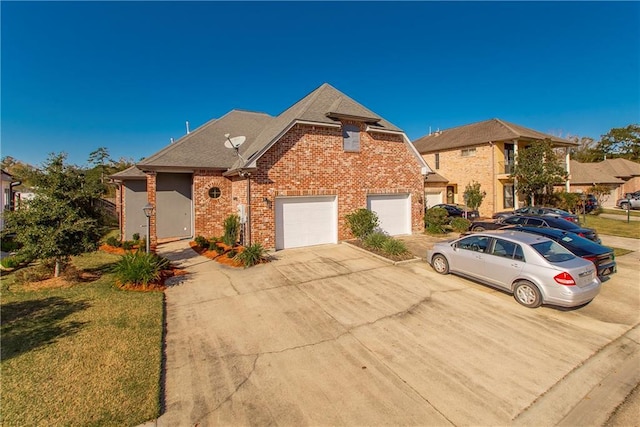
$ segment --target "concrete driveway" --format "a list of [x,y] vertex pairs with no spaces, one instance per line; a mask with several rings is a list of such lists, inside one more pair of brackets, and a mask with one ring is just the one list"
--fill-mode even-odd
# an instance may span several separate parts
[[640,380],[640,296],[637,257],[619,261],[620,270],[591,304],[580,309],[563,311],[546,307],[533,310],[518,305],[511,296],[455,276],[439,276],[423,261],[395,266],[345,244],[280,251],[273,262],[248,269],[232,269],[196,255],[184,241],[160,246],[161,254],[177,260],[192,273],[166,291],[165,413],[154,423],[158,425],[506,425],[600,425]]

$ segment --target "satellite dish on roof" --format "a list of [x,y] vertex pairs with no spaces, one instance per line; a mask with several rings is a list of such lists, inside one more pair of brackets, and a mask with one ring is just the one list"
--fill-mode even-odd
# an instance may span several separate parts
[[238,136],[231,138],[229,138],[230,134],[224,134],[227,139],[224,144],[226,148],[232,148],[236,150],[245,142],[246,138],[245,136]]

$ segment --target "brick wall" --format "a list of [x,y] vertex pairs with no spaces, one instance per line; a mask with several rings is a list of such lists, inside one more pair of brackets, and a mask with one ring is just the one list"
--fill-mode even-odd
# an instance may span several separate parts
[[[359,208],[366,208],[367,194],[401,193],[410,192],[412,201],[412,228],[414,232],[423,231],[423,177],[421,173],[421,165],[399,135],[364,132],[364,125],[352,123],[361,127],[359,152],[344,152],[341,129],[298,124],[288,132],[258,160],[258,170],[252,178],[252,241],[269,248],[275,247],[275,196],[338,195],[338,240],[344,240],[352,237],[345,223],[344,216]],[[241,192],[246,197],[246,183],[243,179],[234,185],[234,195]]]
[[[234,212],[232,208],[232,200],[235,195],[232,190],[231,181],[227,178],[222,176],[222,171],[195,170],[193,176],[193,195],[194,217],[194,236],[201,235],[207,237],[221,237],[224,233],[224,219],[230,214]],[[221,194],[219,198],[213,199],[209,196],[209,190],[213,187],[217,187],[221,189]]]
[[[479,209],[481,216],[491,216],[495,210],[499,210],[502,206],[502,193],[494,192],[493,169],[498,164],[498,159],[492,160],[493,148],[488,145],[475,146],[476,150],[475,156],[463,157],[460,148],[443,151],[439,152],[439,169],[435,169],[435,153],[426,153],[423,157],[432,169],[449,180],[446,185],[455,187],[454,192],[454,203],[464,204],[463,194],[467,185],[475,181],[480,182],[481,190],[487,192]],[[446,204],[446,193],[443,198]],[[498,200],[496,205],[496,195]]]

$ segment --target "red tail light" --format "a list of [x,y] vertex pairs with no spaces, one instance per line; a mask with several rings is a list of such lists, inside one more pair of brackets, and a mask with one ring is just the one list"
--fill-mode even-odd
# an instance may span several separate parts
[[580,235],[578,236],[585,237],[586,238],[585,234],[581,232],[577,234]]
[[576,283],[572,276],[568,273],[566,272],[562,272],[554,277],[554,280],[558,283],[562,285],[568,286],[572,286],[576,285]]

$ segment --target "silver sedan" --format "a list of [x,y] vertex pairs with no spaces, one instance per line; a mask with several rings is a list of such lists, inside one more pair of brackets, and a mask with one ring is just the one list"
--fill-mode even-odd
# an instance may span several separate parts
[[557,243],[545,237],[511,230],[498,230],[488,232],[476,233],[450,241],[436,243],[432,249],[427,252],[427,260],[437,273],[444,274],[455,273],[504,290],[512,293],[517,302],[527,307],[534,308],[544,303],[567,307],[573,307],[588,303],[599,293],[601,284],[593,263],[576,256]]

